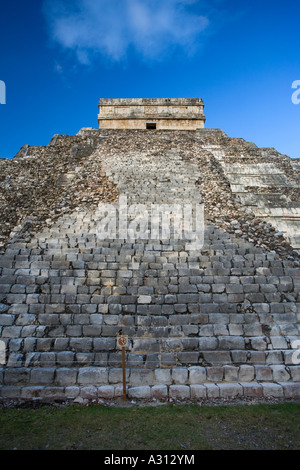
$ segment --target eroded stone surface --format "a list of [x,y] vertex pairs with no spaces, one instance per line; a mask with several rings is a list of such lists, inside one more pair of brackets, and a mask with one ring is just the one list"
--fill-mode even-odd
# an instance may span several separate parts
[[[0,260],[0,339],[5,345],[5,363],[0,365],[1,398],[68,398],[84,400],[122,396],[122,355],[116,344],[116,335],[121,331],[130,338],[126,353],[126,380],[131,398],[168,398],[204,399],[239,397],[299,397],[300,369],[293,359],[294,341],[299,340],[300,272],[298,255],[278,227],[267,224],[262,216],[238,197],[229,169],[231,158],[234,171],[253,176],[260,157],[260,175],[268,171],[273,184],[292,198],[296,206],[297,169],[295,162],[268,149],[260,149],[239,139],[231,139],[219,131],[131,131],[83,130],[77,137],[56,136],[49,147],[26,148],[12,161],[1,161],[2,208],[1,212],[3,244]],[[128,204],[205,204],[204,247],[200,250],[187,250],[185,240],[169,238],[165,239],[101,239],[98,232],[99,214],[96,207],[100,201],[118,204],[121,196],[126,196]],[[30,194],[28,187],[40,183],[40,192]],[[32,221],[22,226],[22,221],[32,214]],[[275,165],[266,164],[271,158]]]

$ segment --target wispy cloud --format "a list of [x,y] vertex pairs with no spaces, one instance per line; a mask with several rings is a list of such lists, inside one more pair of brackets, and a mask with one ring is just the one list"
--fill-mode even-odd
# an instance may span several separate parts
[[206,15],[195,11],[195,6],[199,7],[200,0],[44,0],[43,10],[49,25],[51,37],[54,41],[64,48],[75,52],[79,61],[84,64],[90,63],[95,55],[101,54],[115,61],[119,61],[125,57],[130,49],[140,54],[144,59],[156,59],[167,53],[174,47],[180,47],[188,53],[201,42],[201,37],[206,31],[209,25],[209,20]]

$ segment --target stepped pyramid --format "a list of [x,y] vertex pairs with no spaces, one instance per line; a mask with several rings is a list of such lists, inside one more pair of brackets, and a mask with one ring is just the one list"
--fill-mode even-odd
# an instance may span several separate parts
[[[75,136],[55,135],[47,147],[23,146],[14,159],[0,161],[1,242],[0,257],[0,394],[2,401],[111,400],[122,396],[122,354],[117,345],[117,335],[122,331],[130,340],[125,354],[127,393],[128,398],[206,400],[215,399],[300,398],[299,342],[300,306],[300,261],[298,252],[300,239],[299,163],[273,149],[260,148],[242,139],[230,138],[220,129],[180,129],[161,128],[141,128],[84,128]],[[201,248],[194,249],[171,228],[168,238],[135,232],[132,238],[99,237],[100,204],[105,203],[117,210],[122,195],[129,207],[141,204],[150,211],[154,205],[177,206],[204,204],[204,239]]]

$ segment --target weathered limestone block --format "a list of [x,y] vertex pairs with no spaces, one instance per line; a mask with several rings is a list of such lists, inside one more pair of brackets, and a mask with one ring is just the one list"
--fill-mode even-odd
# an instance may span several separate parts
[[255,382],[249,382],[251,383],[245,382],[240,382],[240,386],[241,385],[243,389],[243,393],[244,397],[255,398],[259,398],[263,397],[263,385]]
[[207,394],[207,398],[219,398],[220,396],[220,390],[218,386],[219,385],[214,384],[206,383],[204,384],[206,389]]
[[288,368],[282,365],[271,365],[272,372],[273,376],[273,380],[276,382],[285,382],[289,381],[291,377],[289,372]]
[[189,383],[192,384],[201,384],[205,382],[206,380],[206,369],[203,367],[197,366],[193,366],[188,369],[189,371]]
[[80,387],[80,397],[89,401],[94,400],[96,401],[98,397],[98,388],[95,386],[82,386],[84,387]]
[[241,382],[250,382],[254,380],[255,372],[254,367],[249,365],[243,364],[239,366],[238,380]]
[[55,381],[58,386],[65,387],[70,387],[75,385],[77,380],[77,373],[78,375],[77,369],[59,368],[61,369],[57,369]]
[[[241,395],[241,386],[245,397],[261,397],[265,394],[291,397],[296,394],[300,380],[299,367],[293,361],[292,343],[299,338],[300,305],[298,301],[300,286],[298,260],[279,234],[259,218],[270,200],[269,208],[275,225],[283,218],[276,205],[281,200],[295,199],[295,182],[294,163],[272,151],[258,149],[239,139],[230,139],[221,132],[153,131],[120,131],[103,130],[83,130],[79,136],[56,136],[49,148],[27,148],[29,156],[39,155],[34,161],[19,156],[17,164],[1,164],[1,175],[13,175],[15,182],[26,167],[26,174],[50,174],[53,169],[63,175],[70,169],[61,186],[48,187],[45,207],[31,207],[29,185],[25,182],[24,200],[32,212],[49,218],[47,223],[29,238],[12,225],[13,213],[21,212],[14,204],[0,231],[7,225],[21,238],[11,239],[0,255],[0,336],[6,349],[5,362],[0,377],[8,397],[36,394],[39,400],[65,396],[77,398],[84,402],[122,396],[121,352],[116,346],[116,336],[121,329],[130,337],[126,355],[126,380],[130,389],[136,389],[136,396],[161,399],[181,397],[196,399],[229,398]],[[171,233],[164,239],[101,240],[97,231],[99,218],[96,208],[101,201],[112,202],[110,190],[115,183],[114,196],[126,195],[129,204],[171,204],[198,203],[205,194],[206,225],[203,250],[189,250],[182,239],[172,239]],[[66,205],[59,216],[59,198],[75,201],[75,212]],[[248,211],[235,197],[235,191],[241,199],[248,197]],[[30,185],[40,189],[40,176],[32,181],[28,175]],[[287,202],[285,216],[296,215]],[[48,199],[57,206],[57,214],[47,205]],[[264,179],[272,186],[267,189]],[[251,212],[255,206],[256,218]]]
[[193,400],[197,400],[206,399],[207,397],[207,389],[204,385],[194,384],[190,386],[191,395],[191,399]]
[[153,370],[145,369],[131,369],[129,381],[129,384],[134,387],[136,386],[149,385],[153,385],[154,381],[154,372]]
[[2,379],[1,384],[2,382],[6,385],[18,385],[22,384],[23,385],[28,383],[29,382],[30,374],[30,369],[28,368],[15,368],[17,369],[11,368],[13,369],[8,369],[3,371],[4,373],[4,382]]
[[154,372],[155,382],[157,385],[162,384],[168,385],[172,383],[172,379],[171,370],[169,369],[155,369]]
[[220,392],[220,398],[224,398],[228,399],[237,397],[242,396],[243,392],[243,389],[241,385],[236,383],[227,383],[219,383],[218,385]]
[[31,371],[30,376],[30,380],[31,384],[42,385],[50,385],[54,383],[55,372],[55,368],[33,368]]
[[98,396],[99,398],[108,399],[112,399],[114,398],[115,390],[114,386],[110,385],[105,385],[98,387]]
[[155,385],[151,388],[152,398],[159,400],[163,400],[167,398],[168,396],[168,389],[167,385]]
[[188,380],[188,369],[184,368],[173,368],[172,371],[172,380],[174,384],[186,384]]
[[285,382],[281,382],[278,384],[282,387],[284,396],[286,398],[299,398],[300,396],[300,384],[298,383]]
[[269,397],[280,398],[284,395],[282,386],[278,384],[274,383],[262,383],[264,397]]

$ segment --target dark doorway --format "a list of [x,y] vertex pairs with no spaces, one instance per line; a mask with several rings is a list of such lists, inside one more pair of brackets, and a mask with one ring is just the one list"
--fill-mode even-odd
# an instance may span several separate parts
[[157,129],[156,128],[156,123],[146,123],[146,129],[153,130]]

